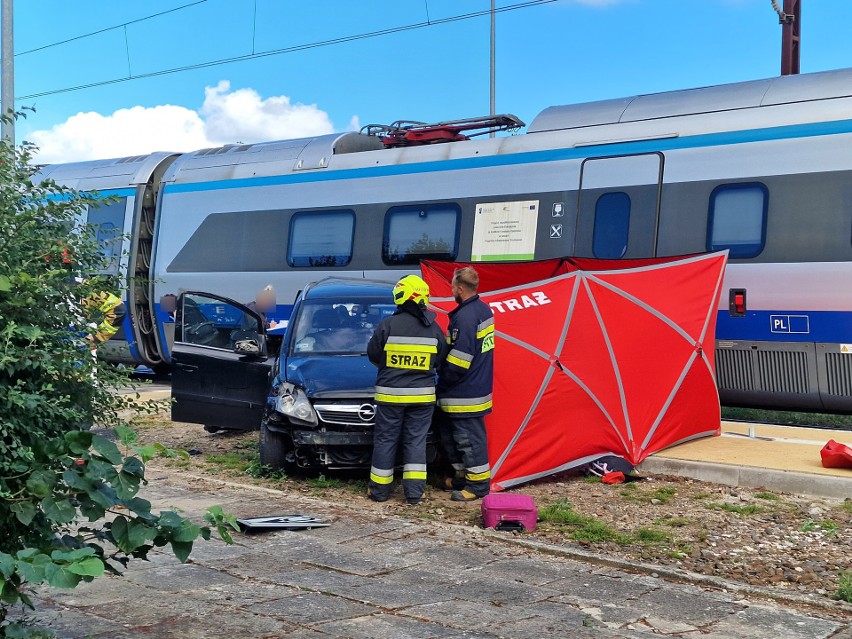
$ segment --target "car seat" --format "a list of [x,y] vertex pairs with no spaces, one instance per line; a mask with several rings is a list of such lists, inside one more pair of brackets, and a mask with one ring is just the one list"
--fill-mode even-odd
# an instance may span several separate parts
[[332,308],[321,308],[314,312],[311,323],[312,328],[329,330],[333,329],[337,329],[341,327],[340,317],[337,311]]

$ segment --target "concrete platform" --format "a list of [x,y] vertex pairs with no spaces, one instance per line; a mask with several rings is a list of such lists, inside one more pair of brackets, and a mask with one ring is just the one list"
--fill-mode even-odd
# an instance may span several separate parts
[[723,421],[721,436],[708,437],[678,445],[652,455],[640,464],[639,471],[645,473],[669,474],[734,486],[763,487],[767,489],[800,494],[852,499],[852,469],[823,468],[819,451],[830,439],[852,446],[852,431],[847,431],[733,422]]

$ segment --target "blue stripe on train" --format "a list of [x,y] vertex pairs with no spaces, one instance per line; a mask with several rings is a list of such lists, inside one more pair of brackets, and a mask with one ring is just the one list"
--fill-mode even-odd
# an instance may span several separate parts
[[790,342],[842,343],[852,343],[852,311],[812,311],[790,310],[749,311],[745,317],[731,317],[727,310],[718,312],[717,319],[716,339],[723,340]]

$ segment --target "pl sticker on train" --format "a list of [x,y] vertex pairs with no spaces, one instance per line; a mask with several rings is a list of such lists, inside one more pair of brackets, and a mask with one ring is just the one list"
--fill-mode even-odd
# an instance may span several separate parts
[[840,344],[840,353],[845,354],[852,354],[852,344]]

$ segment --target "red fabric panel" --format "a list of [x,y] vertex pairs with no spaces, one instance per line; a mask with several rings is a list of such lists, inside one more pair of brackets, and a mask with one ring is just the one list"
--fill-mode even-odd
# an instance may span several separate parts
[[549,278],[574,270],[563,258],[531,262],[523,262],[501,263],[497,262],[479,263],[444,262],[427,260],[420,263],[422,276],[429,286],[431,297],[451,297],[451,284],[454,271],[459,268],[470,266],[475,268],[480,278],[479,293],[495,291]]
[[[721,434],[721,416],[717,389],[713,380],[707,371],[706,363],[701,359],[696,359],[648,444],[644,449],[639,449],[631,463],[636,466],[650,454],[657,452],[693,436],[703,433],[711,433],[717,435]],[[642,445],[642,439],[637,443]]]
[[[495,491],[533,476],[540,476],[593,456],[618,453],[635,466],[651,453],[701,434],[720,432],[720,407],[713,374],[715,323],[726,254],[653,260],[611,260],[571,259],[524,263],[473,263],[480,275],[480,297],[492,306],[496,320],[494,410],[486,419]],[[442,326],[446,327],[446,313],[457,305],[452,301],[434,303],[434,298],[449,297],[452,273],[463,263],[425,262],[421,266]],[[568,324],[563,345],[559,346],[567,317]],[[570,276],[553,279],[549,276],[572,272]],[[550,370],[552,374],[544,389],[543,384]],[[702,355],[690,363],[697,351]]]

